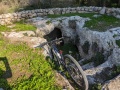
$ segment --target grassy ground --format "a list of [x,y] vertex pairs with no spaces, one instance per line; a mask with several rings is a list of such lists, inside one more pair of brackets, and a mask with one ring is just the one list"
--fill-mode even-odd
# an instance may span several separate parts
[[[4,88],[4,90],[8,90],[12,89],[13,90],[30,90],[28,89],[37,90],[57,90],[61,89],[55,84],[54,72],[52,69],[50,64],[44,58],[42,54],[41,50],[36,49],[32,49],[28,47],[25,43],[18,42],[14,43],[9,41],[0,34],[0,88]],[[32,26],[30,26],[27,24],[20,23],[16,23],[14,27],[15,30],[17,31],[24,30],[32,30],[36,28]],[[13,28],[10,28],[6,26],[0,26],[0,33],[3,31],[11,31]],[[21,28],[22,24],[24,26]]]
[[13,23],[13,25],[7,26],[3,25],[5,26],[1,25],[0,26],[0,31],[23,31],[32,30],[32,31],[36,30],[36,27],[30,24],[25,23],[25,21],[21,21]]
[[88,17],[92,20],[86,22],[85,27],[87,27],[93,30],[98,31],[105,31],[110,28],[115,27],[116,27],[120,26],[120,19],[118,19],[112,16],[102,15],[101,16],[97,18],[96,18],[92,16],[98,13],[70,13],[70,14],[56,15],[48,15],[49,18],[55,18],[63,16],[69,17],[70,16],[76,16],[77,15],[83,17]]

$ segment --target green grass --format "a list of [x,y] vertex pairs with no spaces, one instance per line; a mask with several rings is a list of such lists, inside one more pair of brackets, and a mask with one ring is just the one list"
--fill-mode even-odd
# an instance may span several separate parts
[[0,25],[0,31],[9,31],[11,29],[9,28],[8,27],[4,25]]
[[93,13],[66,13],[68,14],[56,15],[48,15],[48,18],[52,18],[65,17],[76,16],[87,17],[91,17],[95,14]]
[[93,30],[98,31],[102,31],[100,32],[104,31],[108,30],[107,29],[115,27],[119,27],[120,25],[120,19],[118,19],[112,16],[102,15],[101,16],[97,18],[96,18],[92,16],[98,13],[68,13],[70,14],[56,15],[48,15],[49,18],[55,18],[63,16],[66,17],[74,16],[78,15],[76,16],[86,17],[84,18],[88,17],[92,20],[86,22],[85,27],[87,27]]
[[[6,90],[26,90],[30,89],[35,90],[60,90],[60,86],[57,86],[55,83],[55,77],[54,75],[55,73],[50,64],[45,58],[42,54],[42,51],[38,49],[32,49],[27,46],[26,43],[18,42],[13,42],[15,43],[10,42],[6,39],[0,34],[0,88],[2,88]],[[35,29],[37,28],[32,25],[24,23],[26,22],[21,21],[19,22],[15,22],[12,27],[4,26],[0,26],[0,33],[3,31],[10,31],[14,30],[16,31],[33,30],[37,30]],[[2,78],[6,76],[7,75],[11,75],[11,74],[13,75],[5,78]],[[9,77],[9,81],[8,79]],[[5,58],[7,59],[4,59]]]
[[99,83],[97,84],[95,84],[91,85],[90,90],[101,90],[102,89],[102,85]]
[[4,25],[0,25],[0,31],[13,31],[11,30],[18,31],[28,31],[28,30],[32,31],[30,30],[35,31],[36,29],[36,27],[30,24],[28,24],[23,21],[21,21],[13,23],[13,27],[11,24],[12,27],[9,27]]
[[[5,57],[7,58],[5,62],[4,59],[1,59],[0,62],[0,87],[5,89],[6,90],[11,90],[9,89],[16,90],[31,90],[29,89],[36,90],[58,90],[61,89],[57,86],[55,84],[54,72],[51,67],[49,63],[45,60],[43,54],[42,56],[42,51],[37,49],[32,49],[28,47],[25,43],[12,43],[5,39],[4,40],[1,34],[0,36],[0,57]],[[12,77],[10,77],[8,81],[5,79],[1,77],[5,75],[2,73],[6,72],[6,68],[12,72]],[[4,65],[8,63],[7,67]]]
[[18,31],[23,31],[32,30],[32,31],[36,30],[36,27],[30,24],[25,23],[24,21],[19,21],[21,22],[15,22],[15,27],[11,28],[14,29],[16,29]]

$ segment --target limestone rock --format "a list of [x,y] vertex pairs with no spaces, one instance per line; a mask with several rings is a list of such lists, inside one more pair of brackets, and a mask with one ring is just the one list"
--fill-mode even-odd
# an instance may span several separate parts
[[[77,31],[79,38],[78,47],[81,57],[84,58],[88,59],[92,57],[93,55],[94,57],[94,53],[102,51],[105,53],[116,47],[117,47],[114,39],[111,33],[109,32],[103,32],[93,31],[85,29],[81,29],[83,30],[77,30]],[[84,51],[83,45],[86,45],[87,42],[88,44],[87,43],[88,48],[87,50],[85,49],[87,52]],[[95,45],[97,46],[94,46]]]
[[99,13],[101,14],[105,14],[106,8],[107,7],[103,7],[100,11]]
[[120,19],[120,15],[117,15],[116,18]]
[[108,61],[110,61],[109,65],[120,65],[120,48],[114,48],[112,53],[111,56],[108,57]]
[[76,29],[81,29],[84,25],[86,20],[87,21],[91,19],[87,18],[84,18],[77,16],[73,16],[69,17],[61,17],[53,19],[47,18],[49,19],[45,18],[47,19],[42,18],[38,18],[34,19],[36,18],[30,19],[28,20],[33,23],[34,23],[35,26],[36,24],[37,29],[36,34],[37,32],[38,36],[42,36],[41,37],[48,34],[52,31],[53,31],[55,27],[59,28],[63,32],[63,36],[68,36],[72,38],[76,35]]
[[108,81],[103,85],[102,90],[120,90],[120,75],[119,75],[113,79],[109,81]]
[[13,42],[19,41],[20,42],[26,42],[30,47],[34,47],[37,46],[41,43],[46,42],[46,40],[42,38],[33,36],[36,34],[32,31],[21,31],[19,32],[2,32],[3,35],[7,38]]
[[47,13],[50,14],[54,14],[53,10],[51,10]]

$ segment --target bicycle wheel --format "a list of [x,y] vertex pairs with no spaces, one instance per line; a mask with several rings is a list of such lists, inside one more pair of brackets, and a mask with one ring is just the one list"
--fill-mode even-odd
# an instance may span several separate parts
[[85,76],[84,72],[79,64],[72,56],[67,54],[67,55],[64,56],[64,58],[67,70],[68,70],[68,72],[73,80],[76,82],[74,83],[77,83],[80,87],[81,88],[83,89],[84,87],[84,90],[88,90],[88,81],[86,75]]

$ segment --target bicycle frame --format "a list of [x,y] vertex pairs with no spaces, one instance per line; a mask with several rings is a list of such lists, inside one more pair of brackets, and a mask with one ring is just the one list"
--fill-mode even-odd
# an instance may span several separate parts
[[64,58],[62,54],[61,52],[60,54],[60,52],[57,48],[56,44],[52,44],[51,47],[52,54],[53,53],[57,56],[57,60],[55,61],[58,61],[59,65],[61,65],[65,67],[66,69],[65,65]]
[[[57,63],[58,65],[59,63],[59,67],[64,70],[67,70],[70,75],[73,79],[78,85],[82,85],[80,84],[82,83],[78,84],[79,82],[77,80],[81,80],[81,76],[82,76],[82,78],[85,84],[86,89],[84,90],[88,90],[88,85],[89,85],[86,77],[81,67],[77,61],[70,55],[66,54],[68,55],[63,56],[62,53],[63,52],[61,52],[57,49],[57,45],[56,42],[60,42],[61,38],[62,40],[63,38],[63,37],[49,42],[43,43],[44,44],[36,47],[41,47],[47,44],[48,46],[48,50],[46,51],[50,51],[48,52],[50,56],[51,53],[51,56],[52,54],[51,59],[56,61]],[[75,75],[71,75],[73,74],[70,72],[73,68],[74,69],[76,73],[77,70],[77,75],[78,76],[79,73],[80,75],[80,77],[79,75],[80,79],[78,78],[77,79]],[[69,61],[65,58],[69,58],[67,59],[72,60],[73,63],[67,64],[66,61]],[[47,50],[45,48],[43,49]],[[62,67],[63,68],[60,67],[61,65]],[[78,70],[80,72],[78,73]],[[63,72],[62,69],[61,71]],[[77,66],[77,69],[76,68]]]

